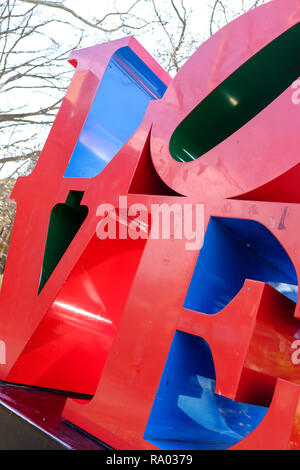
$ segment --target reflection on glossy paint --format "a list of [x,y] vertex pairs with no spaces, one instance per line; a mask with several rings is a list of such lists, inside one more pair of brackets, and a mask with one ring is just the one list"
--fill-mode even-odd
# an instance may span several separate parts
[[229,94],[228,99],[232,106],[238,106],[239,102],[237,99],[232,96],[231,97]]
[[202,338],[176,330],[146,428],[144,438],[160,448],[168,450],[196,450],[225,449],[230,447],[241,440],[256,428],[267,412],[267,408],[233,401],[214,393],[215,385],[215,375],[214,366],[209,346]]
[[92,105],[65,173],[64,177],[90,178],[99,174],[133,134],[141,123],[149,103],[151,100],[160,99],[167,88],[158,78],[129,47],[124,47],[114,54],[108,65]]
[[281,282],[268,282],[268,284],[279,292],[296,302],[298,297],[298,285],[294,285]]
[[[199,392],[200,396],[198,397],[186,395],[179,395],[178,400],[178,407],[189,417],[198,424],[209,431],[217,433],[226,434],[227,438],[232,438],[236,441],[243,439],[241,435],[231,430],[220,411],[214,392],[215,385],[215,381],[207,378],[195,375],[192,379],[196,382],[195,386],[199,385]],[[204,409],[206,413],[202,413]]]
[[291,382],[300,384],[299,368],[292,360],[292,346],[295,340],[299,338],[300,332],[300,322],[293,317],[294,310],[291,302],[285,298],[284,302],[278,309],[274,303],[269,306],[273,316],[259,319],[256,323],[253,333],[252,339],[247,352],[244,367],[250,369],[266,376],[277,378],[280,377]]
[[56,301],[52,304],[55,306],[71,312],[76,314],[83,315],[86,317],[107,323],[112,324],[112,321],[104,318],[99,315],[96,314],[77,307],[71,304],[68,304],[60,301]]
[[145,246],[146,240],[100,240],[94,235],[71,272],[54,301],[28,343],[11,376],[12,381],[17,383],[23,375],[24,369],[30,368],[32,377],[36,377],[40,386],[78,392],[93,395],[95,391],[118,327],[121,316],[141,257]]
[[[196,106],[175,129],[170,140],[170,153],[175,160],[185,162],[197,159],[214,148],[241,128],[261,112],[277,98],[300,76],[300,66],[293,56],[297,56],[300,44],[300,24],[299,22],[268,44],[239,67]],[[193,155],[192,159],[186,155]]]
[[285,296],[296,302],[298,295],[298,282],[296,272],[290,259],[283,247],[269,230],[261,224],[253,220],[212,217],[207,228],[203,246],[200,252],[184,305],[185,308],[209,314],[218,313],[235,297],[244,284],[245,279],[251,279],[268,283]]

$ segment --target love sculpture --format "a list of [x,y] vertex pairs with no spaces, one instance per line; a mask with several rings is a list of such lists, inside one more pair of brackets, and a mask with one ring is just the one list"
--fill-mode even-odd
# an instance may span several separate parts
[[[0,338],[7,354],[0,367],[0,380],[94,396],[90,400],[68,399],[62,417],[115,449],[300,449],[300,367],[296,350],[300,336],[300,307],[296,297],[300,268],[300,132],[300,108],[293,98],[295,83],[300,75],[300,5],[298,0],[274,0],[238,18],[201,45],[172,80],[133,38],[121,39],[72,53],[70,61],[77,69],[33,173],[18,179],[11,197],[17,201],[17,209],[0,299]],[[148,209],[153,203],[195,208],[204,204],[204,243],[202,249],[186,250],[186,237],[165,239],[122,237],[99,239],[95,231],[100,219],[97,209],[102,203],[116,208],[115,217],[120,217],[119,197],[127,196],[127,204],[141,204]]]

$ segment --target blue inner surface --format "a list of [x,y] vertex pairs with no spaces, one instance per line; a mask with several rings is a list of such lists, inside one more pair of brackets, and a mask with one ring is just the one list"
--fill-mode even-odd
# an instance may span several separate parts
[[166,90],[166,86],[142,61],[128,46],[118,50],[111,58],[100,85],[65,173],[64,177],[90,178],[99,174],[133,134],[141,123],[150,101],[161,98]]
[[184,305],[185,308],[209,314],[217,313],[225,307],[236,295],[242,287],[246,278],[266,282],[296,303],[298,294],[298,282],[295,269],[288,255],[280,243],[266,227],[255,221],[250,220],[212,217],[207,228],[204,243],[199,255]]
[[144,439],[163,449],[170,450],[221,450],[226,449],[238,442],[255,429],[264,417],[268,408],[236,402],[215,394],[215,370],[209,346],[202,338],[176,330],[154,402],[144,435]]

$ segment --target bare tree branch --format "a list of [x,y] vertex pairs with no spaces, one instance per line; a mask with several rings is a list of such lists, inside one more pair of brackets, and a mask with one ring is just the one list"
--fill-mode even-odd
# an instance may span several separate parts
[[[137,29],[141,29],[145,25],[140,25],[136,26],[127,24],[126,21],[123,21],[122,17],[129,15],[136,6],[142,0],[135,0],[130,7],[126,10],[121,12],[117,10],[106,14],[100,19],[93,22],[85,18],[78,14],[72,9],[64,5],[64,4],[51,1],[43,0],[19,0],[25,3],[33,4],[39,6],[53,8],[61,10],[68,14],[72,16],[84,24],[88,26],[108,33],[109,32],[111,33],[123,28]],[[116,17],[121,20],[120,24],[112,28],[108,28],[104,26],[104,23],[113,17]]]
[[[57,112],[74,70],[67,63],[69,52],[80,47],[87,32],[96,31],[102,33],[102,40],[111,39],[113,33],[120,32],[124,34],[148,34],[153,38],[152,45],[154,55],[170,74],[175,74],[205,38],[204,32],[197,35],[191,25],[195,8],[190,0],[127,0],[125,9],[122,1],[122,9],[116,6],[117,0],[98,17],[84,16],[63,1],[49,0],[0,0],[0,92],[1,100],[0,127],[1,131],[0,154],[0,169],[4,169],[13,163],[24,165],[21,171],[26,171],[34,164]],[[252,9],[263,3],[263,0],[207,0],[211,9],[208,27],[210,35],[238,14]],[[53,33],[57,25],[68,29],[70,40],[67,47]],[[96,7],[101,12],[101,3]],[[32,162],[27,168],[25,162]]]

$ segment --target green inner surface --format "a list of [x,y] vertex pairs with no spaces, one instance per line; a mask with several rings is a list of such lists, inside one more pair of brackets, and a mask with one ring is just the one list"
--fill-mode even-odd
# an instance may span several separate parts
[[53,207],[51,213],[43,262],[39,290],[40,293],[63,255],[67,249],[83,223],[88,213],[88,207],[80,204],[84,193],[80,191],[70,191],[65,203],[60,203]]
[[271,103],[293,83],[300,75],[300,22],[267,45],[244,64],[212,92],[181,122],[174,132],[170,140],[170,152],[174,159],[181,162],[187,162],[197,159],[220,143],[239,129]]

